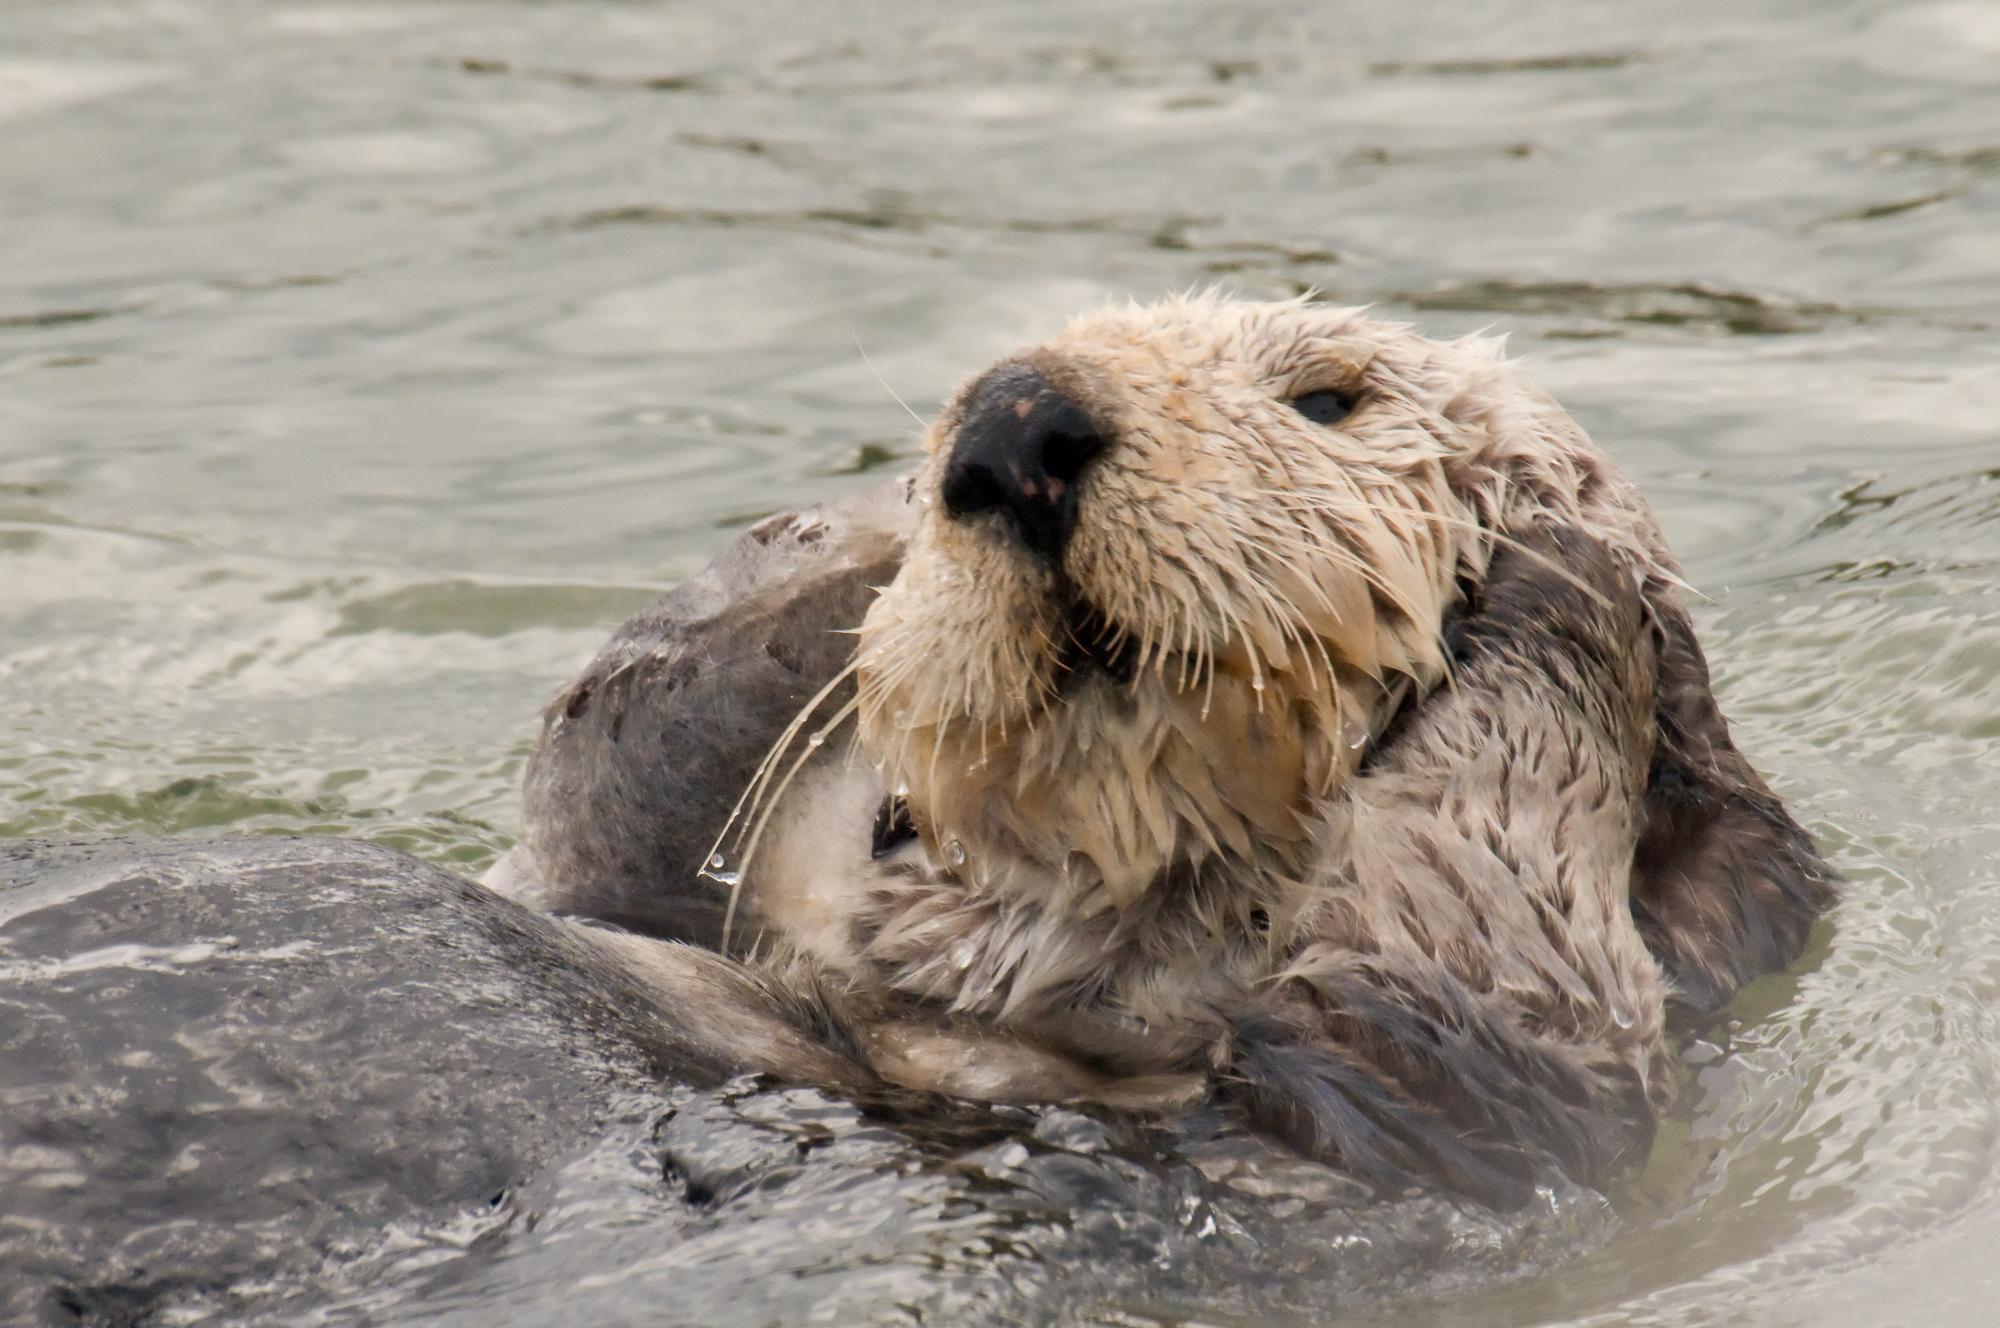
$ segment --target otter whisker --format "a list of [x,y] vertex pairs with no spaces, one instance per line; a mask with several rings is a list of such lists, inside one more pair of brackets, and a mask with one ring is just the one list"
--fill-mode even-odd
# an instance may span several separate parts
[[1203,684],[1203,698],[1199,715],[1202,722],[1206,723],[1211,713],[1213,701],[1215,680],[1217,672],[1212,644],[1203,640],[1196,647],[1198,665],[1197,673]]
[[744,790],[732,807],[704,862],[712,861],[744,812],[747,804],[754,809],[771,772],[782,755],[820,705],[862,667],[863,659],[857,654],[804,704],[761,758]]
[[873,363],[859,337],[857,330],[850,328],[850,334],[866,366],[877,381],[891,397],[916,423],[920,431],[926,431],[929,426],[927,421],[913,409],[907,403],[886,380]]
[[[723,949],[727,948],[745,874],[748,870],[768,824],[786,790],[798,772],[813,755],[819,744],[811,744],[795,758],[762,807],[740,856],[724,917],[722,931]],[[830,733],[855,713],[861,703],[856,697],[844,704],[820,731],[820,735]]]
[[1317,680],[1312,670],[1311,655],[1306,643],[1305,634],[1280,598],[1258,579],[1252,579],[1243,588],[1262,608],[1268,623],[1286,645],[1288,654],[1294,650],[1302,657],[1310,690],[1317,690]]
[[[1353,550],[1341,546],[1339,535],[1335,535],[1335,542],[1324,544],[1309,544],[1293,536],[1286,536],[1274,531],[1266,531],[1265,536],[1284,540],[1297,552],[1313,559],[1326,559],[1353,573],[1394,608],[1413,621],[1422,621],[1424,616],[1402,591],[1387,580],[1380,570],[1370,565],[1364,557]],[[1317,507],[1297,509],[1325,517],[1345,515],[1334,509]]]
[[949,728],[948,724],[941,722],[934,727],[934,740],[928,768],[927,785],[936,788],[938,781],[938,769]]
[[[1451,527],[1463,529],[1495,544],[1512,550],[1536,563],[1590,598],[1602,608],[1606,605],[1603,594],[1585,580],[1571,572],[1547,554],[1503,530],[1482,524],[1469,518],[1453,517],[1441,512],[1428,513],[1426,518]],[[1328,509],[1310,506],[1298,506],[1293,510],[1322,512]],[[1384,510],[1370,507],[1371,512]],[[1685,584],[1675,577],[1675,583]]]
[[[1330,555],[1337,566],[1361,571],[1358,561],[1348,562],[1355,556],[1345,550],[1333,549],[1311,544],[1282,532],[1260,531],[1244,533],[1246,548],[1270,559],[1273,564],[1286,565],[1285,553],[1308,558]],[[1319,605],[1337,623],[1344,618],[1338,606],[1326,592],[1325,587],[1312,578],[1300,578],[1312,592]],[[1386,589],[1364,575],[1362,579],[1375,588],[1388,593]]]

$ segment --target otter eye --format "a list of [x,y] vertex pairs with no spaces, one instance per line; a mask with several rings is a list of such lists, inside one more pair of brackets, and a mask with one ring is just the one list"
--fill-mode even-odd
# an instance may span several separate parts
[[1325,389],[1306,393],[1290,400],[1289,404],[1308,420],[1320,424],[1335,424],[1351,413],[1355,404],[1354,399],[1346,393],[1330,389]]

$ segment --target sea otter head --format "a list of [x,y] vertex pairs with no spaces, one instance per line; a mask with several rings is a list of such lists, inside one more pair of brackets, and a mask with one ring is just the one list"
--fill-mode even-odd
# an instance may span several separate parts
[[861,747],[906,805],[935,862],[975,886],[1061,892],[1085,910],[1130,903],[1156,884],[1206,867],[1295,872],[1308,856],[1316,807],[1337,793],[1401,700],[1435,686],[1447,672],[1441,628],[1463,590],[1483,575],[1497,530],[1524,508],[1572,520],[1628,493],[1557,406],[1520,382],[1490,339],[1437,343],[1356,311],[1300,301],[1250,304],[1205,295],[1090,314],[967,381],[929,428],[917,492],[923,511],[901,571],[867,611],[858,648]]

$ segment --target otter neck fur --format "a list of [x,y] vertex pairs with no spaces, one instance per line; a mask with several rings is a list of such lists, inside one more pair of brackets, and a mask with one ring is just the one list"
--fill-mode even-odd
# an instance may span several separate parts
[[1297,886],[1277,874],[1254,874],[1217,866],[1158,883],[1128,904],[1082,914],[1069,896],[972,889],[951,877],[919,869],[884,875],[852,919],[859,949],[848,972],[878,990],[1026,1032],[1062,1049],[1130,1074],[1201,1062],[1228,1034],[1225,1013],[1239,1003],[1250,984],[1272,969],[1276,933],[1289,928],[1281,911],[1302,903]]
[[[1287,670],[1273,667],[1259,687],[1225,663],[1177,674],[1172,660],[1127,681],[1089,663],[1059,683],[1062,697],[1026,742],[996,743],[988,759],[1015,767],[993,776],[1004,792],[978,778],[902,785],[914,842],[893,858],[853,918],[861,946],[850,969],[889,990],[1024,1030],[1128,1073],[1203,1060],[1229,1035],[1226,1015],[1309,929],[1316,901],[1305,884],[1314,861],[1317,809],[1359,766],[1409,683],[1388,686],[1322,660],[1315,685],[1296,696]],[[986,815],[958,813],[944,832],[917,787],[988,799]],[[1037,827],[1069,824],[1059,861],[1038,854]],[[992,857],[964,847],[972,824],[981,844],[1003,846]],[[1220,752],[1211,743],[1217,729],[1244,739]]]

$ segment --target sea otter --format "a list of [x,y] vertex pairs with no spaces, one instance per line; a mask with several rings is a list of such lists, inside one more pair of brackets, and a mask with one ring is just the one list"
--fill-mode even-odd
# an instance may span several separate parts
[[1097,311],[972,377],[931,424],[916,474],[847,506],[766,520],[696,580],[630,622],[550,707],[526,776],[523,839],[487,876],[495,888],[546,908],[620,924],[595,934],[746,1068],[796,1080],[885,1083],[1003,1101],[1080,1100],[1161,1111],[1213,1098],[1293,1147],[1385,1184],[1427,1181],[1499,1203],[1520,1197],[1548,1163],[1599,1185],[1644,1142],[1669,1087],[1667,1006],[1714,1011],[1748,978],[1793,961],[1834,886],[1808,838],[1729,740],[1662,536],[1642,499],[1566,413],[1483,336],[1437,342],[1353,308],[1196,296]]

